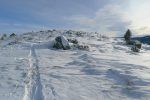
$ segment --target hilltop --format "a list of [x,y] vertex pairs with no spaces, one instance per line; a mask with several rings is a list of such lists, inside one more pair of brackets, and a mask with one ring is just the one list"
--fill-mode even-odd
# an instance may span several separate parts
[[[150,96],[150,59],[150,45],[142,44],[142,48],[140,52],[133,52],[131,49],[131,45],[127,46],[122,38],[114,38],[108,37],[96,32],[88,32],[68,30],[45,30],[47,31],[34,32],[30,32],[22,34],[12,37],[7,36],[6,38],[0,41],[0,82],[0,98],[3,100],[149,100]],[[57,36],[63,36],[69,39],[76,39],[79,45],[87,46],[89,49],[82,49],[78,48],[71,43],[70,42],[71,48],[67,50],[53,48],[54,41]]]

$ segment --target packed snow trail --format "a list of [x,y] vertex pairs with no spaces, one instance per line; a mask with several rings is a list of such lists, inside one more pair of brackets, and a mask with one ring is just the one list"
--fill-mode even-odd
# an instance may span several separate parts
[[40,80],[40,76],[38,62],[35,51],[34,46],[33,44],[31,47],[31,48],[29,56],[29,60],[30,66],[28,74],[28,79],[25,86],[25,93],[23,99],[24,100],[44,100],[44,98],[42,92],[42,86]]

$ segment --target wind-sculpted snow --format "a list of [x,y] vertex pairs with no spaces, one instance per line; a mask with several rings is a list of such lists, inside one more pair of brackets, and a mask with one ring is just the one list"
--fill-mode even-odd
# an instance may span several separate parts
[[[3,41],[1,45],[0,52],[0,92],[0,100],[52,100],[149,100],[150,96],[150,45],[142,44],[142,48],[139,53],[131,51],[131,46],[127,46],[124,41],[120,38],[109,38],[104,36],[97,33],[81,32],[75,31],[71,31],[47,30],[49,31],[32,32],[20,35],[19,42],[16,44],[7,45],[3,46],[7,40]],[[77,39],[79,44],[88,45],[90,50],[86,51],[72,48],[69,50],[53,49],[53,40],[58,36],[64,36],[68,39]]]
[[26,76],[27,68],[29,65],[28,66],[28,61],[27,56],[29,52],[28,51],[21,48],[15,48],[9,47],[11,48],[0,48],[0,100],[22,100],[24,89],[24,83]]

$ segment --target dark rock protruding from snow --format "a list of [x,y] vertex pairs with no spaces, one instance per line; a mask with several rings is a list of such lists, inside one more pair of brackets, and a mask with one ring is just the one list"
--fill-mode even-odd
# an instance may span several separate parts
[[139,48],[134,45],[131,49],[133,52],[139,52],[141,50]]
[[66,37],[62,36],[59,36],[55,38],[55,42],[53,46],[53,48],[59,49],[63,49],[66,50],[70,49],[70,46],[68,41]]
[[10,37],[15,37],[16,35],[17,34],[14,33],[10,34]]

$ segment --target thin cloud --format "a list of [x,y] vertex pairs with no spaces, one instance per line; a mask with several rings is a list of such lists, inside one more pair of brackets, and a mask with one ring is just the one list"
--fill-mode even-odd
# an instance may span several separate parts
[[76,26],[78,26],[82,28],[87,29],[91,31],[97,31],[99,32],[112,33],[108,35],[110,35],[113,36],[122,32],[123,31],[124,31],[131,25],[131,21],[129,19],[128,21],[127,13],[123,12],[120,7],[121,6],[115,5],[108,5],[103,8],[98,10],[95,14],[95,16],[91,18],[87,16],[81,15],[83,16],[71,16],[70,18],[66,18],[66,20],[68,20],[76,24]]
[[[150,1],[134,0],[80,0],[62,0],[64,1],[58,0],[26,0],[22,1],[18,0],[13,0],[13,2],[10,2],[10,0],[5,0],[0,3],[0,28],[1,28],[0,32],[4,32],[16,30],[21,31],[25,31],[35,30],[35,26],[43,26],[51,28],[67,29],[71,29],[89,31],[97,31],[104,34],[108,33],[108,35],[122,35],[129,27],[134,33],[141,34],[146,33],[150,33],[149,23],[150,21],[150,14],[148,10],[150,7],[149,8]],[[141,28],[147,26],[147,28],[145,28],[141,29]],[[17,25],[18,23],[22,25]]]

